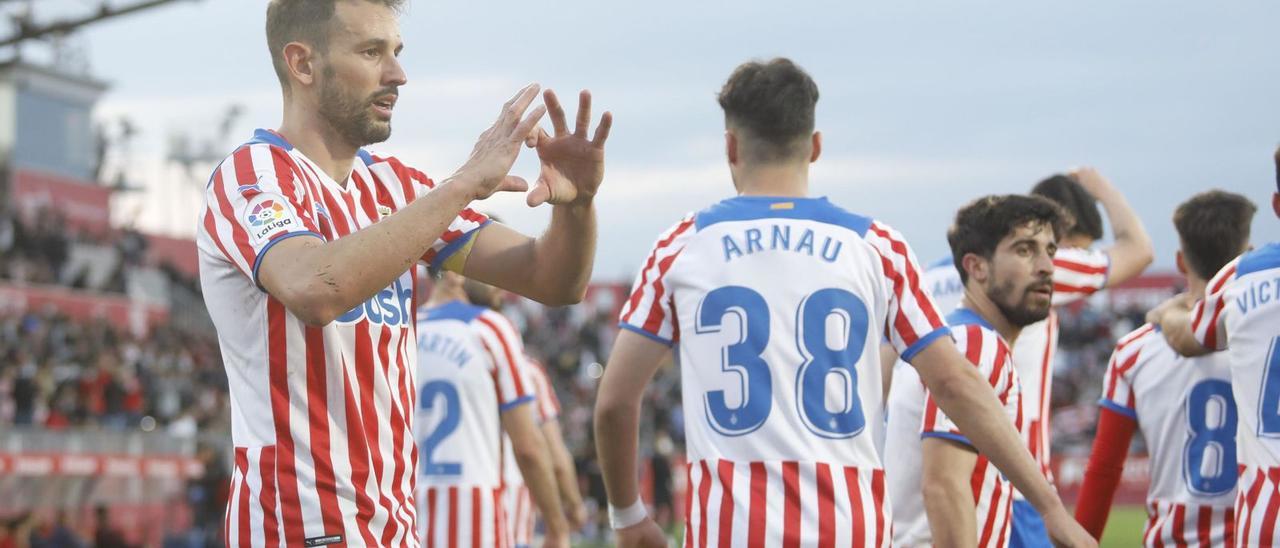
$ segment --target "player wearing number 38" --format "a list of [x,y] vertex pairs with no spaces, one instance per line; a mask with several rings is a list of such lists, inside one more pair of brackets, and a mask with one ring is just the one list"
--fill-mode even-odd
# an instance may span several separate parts
[[737,195],[686,217],[661,236],[646,259],[621,314],[621,329],[602,380],[596,406],[596,442],[608,492],[610,517],[620,546],[665,546],[665,539],[640,502],[635,471],[641,389],[671,352],[676,353],[681,372],[692,502],[687,509],[685,535],[701,546],[811,545],[888,547],[890,541],[883,466],[871,440],[883,405],[878,343],[886,336],[903,358],[915,366],[942,410],[1043,514],[1052,538],[1066,546],[1095,546],[1094,541],[1072,519],[1031,458],[989,385],[955,348],[941,314],[919,283],[919,268],[908,244],[890,227],[809,195],[808,168],[821,155],[822,137],[814,130],[815,82],[790,60],[779,59],[740,65],[718,95],[726,119],[725,150]]

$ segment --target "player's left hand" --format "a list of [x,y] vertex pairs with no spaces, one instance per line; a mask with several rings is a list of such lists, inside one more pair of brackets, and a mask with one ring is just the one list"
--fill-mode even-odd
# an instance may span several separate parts
[[553,126],[554,135],[550,135],[540,127],[535,128],[526,138],[526,145],[537,150],[541,166],[539,178],[527,196],[527,202],[530,208],[544,203],[559,204],[588,203],[595,195],[604,175],[604,148],[612,123],[612,114],[604,112],[591,140],[587,138],[591,117],[591,96],[589,91],[584,90],[580,92],[575,131],[569,133],[564,110],[553,91],[547,89],[544,94],[544,102]]

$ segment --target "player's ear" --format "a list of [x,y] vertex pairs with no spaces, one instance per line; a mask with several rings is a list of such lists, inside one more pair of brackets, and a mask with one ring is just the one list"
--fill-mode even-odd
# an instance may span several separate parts
[[966,253],[962,259],[962,266],[970,279],[978,282],[981,284],[985,284],[989,275],[988,270],[988,262],[984,258],[972,253]]
[[1176,266],[1179,273],[1183,275],[1187,275],[1188,271],[1185,261],[1184,255],[1182,251],[1178,250],[1176,253]]
[[732,130],[725,130],[725,137],[726,155],[730,164],[735,166],[739,161],[739,143],[737,137]]
[[811,137],[811,154],[809,160],[810,163],[816,162],[821,155],[822,147],[822,135],[820,131],[815,131]]
[[1273,210],[1277,217],[1280,217],[1280,192],[1276,192],[1278,193],[1273,194]]
[[308,86],[314,83],[316,68],[312,47],[299,42],[290,42],[284,46],[283,57],[287,68],[293,79],[304,85]]

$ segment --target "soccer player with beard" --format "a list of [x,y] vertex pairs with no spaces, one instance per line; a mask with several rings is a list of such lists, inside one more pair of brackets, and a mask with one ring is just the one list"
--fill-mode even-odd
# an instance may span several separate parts
[[[413,496],[419,457],[412,432],[415,404],[414,305],[417,301],[416,272],[426,263],[554,305],[580,301],[591,273],[596,231],[593,199],[603,177],[604,146],[611,120],[606,112],[593,137],[589,136],[590,95],[580,94],[576,129],[570,132],[558,99],[548,90],[543,105],[526,114],[539,92],[536,84],[523,89],[503,107],[497,120],[479,139],[466,163],[438,182],[396,158],[373,155],[360,147],[388,139],[399,88],[408,82],[398,59],[402,44],[396,16],[404,0],[270,0],[266,10],[267,45],[283,91],[283,121],[277,130],[260,130],[216,167],[209,181],[197,235],[202,289],[217,331],[230,386],[234,461],[225,531],[229,545],[416,545],[418,541]],[[536,148],[543,171],[528,197],[529,205],[554,204],[549,228],[538,239],[524,236],[469,209],[469,204],[497,192],[526,190],[526,181],[508,174],[522,143]],[[550,113],[554,134],[536,128],[543,113]]]
[[[1072,221],[1054,258],[1054,305],[1064,305],[1087,297],[1108,286],[1123,282],[1141,273],[1152,260],[1151,243],[1140,220],[1118,189],[1095,169],[1086,167],[1050,177],[1036,184],[1031,194],[1047,198],[1062,207]],[[1052,369],[1057,346],[1058,326],[1056,315],[1051,309],[1048,317],[1024,328],[1012,346],[1014,361],[1022,386],[1024,433],[1028,446],[1046,478],[1050,478],[1049,411],[1052,383]],[[894,377],[888,396],[887,446],[909,439],[919,426],[918,403],[923,389],[914,370],[900,361],[893,367]],[[949,310],[959,299],[964,286],[951,258],[947,257],[929,267],[921,276],[922,282],[943,310]],[[1015,493],[1013,533],[1009,544],[1013,548],[1048,546],[1049,540],[1039,516],[1020,493]],[[1103,234],[1103,222],[1097,206],[1103,204],[1115,235],[1115,242],[1104,248],[1091,247]],[[913,535],[907,529],[895,528],[895,535]],[[905,487],[912,478],[890,483]],[[919,464],[898,460],[909,465]]]
[[[1024,327],[1044,319],[1050,311],[1057,237],[1065,233],[1065,220],[1058,206],[1041,197],[1009,195],[984,197],[960,209],[948,234],[955,267],[961,274],[964,291],[959,306],[946,318],[958,348],[990,384],[1004,406],[1009,421],[1021,431],[1023,422],[1019,380],[1013,364],[1011,347]],[[884,459],[894,511],[895,546],[914,547],[933,545],[995,547],[1007,545],[1012,524],[1013,488],[940,409],[927,390],[922,390],[910,415],[923,417],[914,434],[891,440]],[[903,468],[905,463],[920,463],[919,467]]]

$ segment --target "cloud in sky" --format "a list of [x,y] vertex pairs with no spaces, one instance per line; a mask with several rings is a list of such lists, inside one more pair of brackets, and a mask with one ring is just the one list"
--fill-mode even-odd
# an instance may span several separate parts
[[[598,205],[603,220],[596,272],[603,277],[628,276],[657,234],[683,214],[733,192],[722,157],[723,122],[713,96],[735,64],[750,58],[789,55],[812,72],[822,91],[817,121],[825,137],[825,155],[814,168],[813,192],[892,224],[910,238],[924,261],[947,252],[943,233],[956,207],[983,193],[1024,191],[1043,176],[1081,164],[1097,165],[1129,196],[1154,236],[1160,266],[1170,267],[1176,240],[1169,218],[1175,205],[1195,192],[1216,186],[1244,193],[1263,206],[1254,227],[1255,241],[1280,240],[1280,222],[1267,212],[1274,178],[1269,155],[1280,140],[1280,72],[1273,70],[1280,5],[1082,1],[1059,6],[976,0],[914,3],[780,2],[749,1],[612,3],[567,0],[539,6],[503,0],[479,3],[416,0],[402,20],[408,83],[397,109],[394,138],[377,149],[397,154],[440,179],[459,165],[510,94],[529,80],[556,88],[570,104],[577,88],[589,87],[616,116],[607,180]],[[94,27],[83,35],[96,74],[114,83],[96,115],[104,121],[128,114],[144,130],[130,157],[149,191],[130,200],[143,225],[167,232],[190,232],[198,197],[184,196],[178,175],[163,165],[166,135],[177,130],[211,135],[219,113],[234,101],[248,107],[233,135],[246,138],[253,127],[278,125],[281,102],[265,48],[262,0],[208,0],[178,4]],[[518,197],[502,197],[482,207],[497,211],[523,231],[538,232],[548,217],[546,209],[529,211]],[[537,170],[531,158],[521,158],[515,172],[528,176]]]

